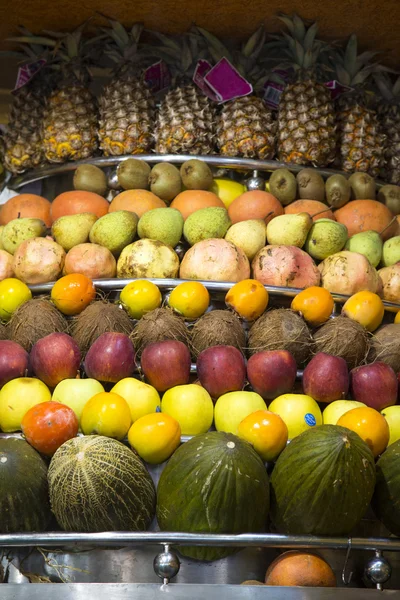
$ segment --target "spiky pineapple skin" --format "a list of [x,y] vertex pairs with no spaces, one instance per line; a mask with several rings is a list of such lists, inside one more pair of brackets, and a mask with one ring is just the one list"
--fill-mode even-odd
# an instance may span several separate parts
[[74,83],[59,86],[49,97],[43,122],[43,146],[46,159],[52,163],[61,163],[71,160],[79,160],[89,158],[94,155],[98,147],[98,140],[97,136],[98,122],[97,108],[95,100],[91,93],[85,86],[78,83]]
[[275,153],[275,139],[277,124],[271,112],[261,98],[251,95],[232,100],[224,105],[217,121],[217,144],[221,155],[229,156],[239,156],[247,158],[256,158],[264,160],[272,159]]
[[99,139],[100,147],[105,156],[117,156],[127,154],[142,154],[150,151],[153,144],[154,102],[152,95],[146,84],[134,76],[127,77],[115,77],[104,89],[99,104],[100,117],[99,122]]
[[162,102],[157,115],[155,137],[155,149],[158,154],[170,154],[187,153],[195,155],[206,155],[213,151],[215,131],[215,113],[210,100],[195,85],[189,84],[170,90]]
[[315,166],[323,167],[332,163],[335,158],[336,141],[335,124],[335,111],[330,92],[325,86],[311,79],[288,84],[281,95],[278,110],[278,140],[277,145],[279,161],[303,165],[311,164]]
[[378,117],[381,124],[381,128],[383,133],[386,137],[384,145],[384,165],[382,166],[381,175],[386,182],[396,185],[400,185],[400,107],[398,103],[383,103],[378,108]]

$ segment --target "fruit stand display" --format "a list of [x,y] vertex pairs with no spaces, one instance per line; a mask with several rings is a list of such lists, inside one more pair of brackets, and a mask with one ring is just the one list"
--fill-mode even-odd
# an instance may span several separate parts
[[[240,47],[223,42],[201,27],[176,37],[145,31],[140,23],[128,30],[111,18],[91,37],[82,26],[66,36],[46,31],[38,38],[26,30],[15,40],[30,58],[25,81],[15,92],[1,154],[7,173],[0,215],[0,582],[5,599],[29,585],[29,593],[77,599],[81,593],[121,597],[156,598],[165,593],[178,597],[265,597],[273,585],[277,598],[360,597],[395,594],[399,588],[400,482],[400,178],[397,157],[396,102],[399,84],[390,69],[373,62],[373,52],[358,53],[355,35],[342,45],[319,39],[316,25],[281,14],[285,33],[269,34],[261,27]],[[90,89],[90,68],[101,44],[101,66],[117,63],[97,100]],[[31,119],[21,114],[22,103],[29,106]],[[218,88],[217,77],[231,82]]]

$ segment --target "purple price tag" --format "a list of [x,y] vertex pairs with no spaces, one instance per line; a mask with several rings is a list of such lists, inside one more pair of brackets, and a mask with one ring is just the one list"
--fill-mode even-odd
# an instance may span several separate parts
[[226,102],[233,99],[251,94],[253,90],[252,86],[235,68],[224,56],[205,76],[204,79],[213,92],[215,93],[219,103]]
[[35,75],[43,68],[47,61],[44,59],[39,59],[38,61],[26,64],[19,68],[18,71],[16,83],[13,92],[14,92],[21,88],[30,82]]
[[326,83],[325,84],[326,87],[331,90],[332,99],[334,100],[340,96],[344,93],[352,90],[354,89],[350,87],[345,85],[340,84],[337,80],[333,80]]
[[213,66],[206,60],[200,59],[197,63],[194,74],[192,79],[195,84],[201,89],[204,94],[212,100],[216,102],[218,101],[218,97],[211,89],[207,83],[205,77],[209,72]]
[[169,87],[171,83],[171,76],[167,64],[162,60],[158,61],[160,62],[155,63],[147,68],[144,73],[144,79],[151,89],[155,93],[159,92]]

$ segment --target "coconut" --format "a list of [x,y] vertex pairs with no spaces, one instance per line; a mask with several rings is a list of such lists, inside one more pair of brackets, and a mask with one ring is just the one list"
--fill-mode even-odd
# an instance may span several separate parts
[[357,322],[345,316],[339,316],[330,320],[319,328],[314,334],[315,352],[322,352],[343,358],[347,363],[350,370],[364,363],[369,350],[369,340],[367,330]]
[[140,355],[144,348],[149,345],[160,341],[171,340],[177,340],[182,342],[187,345],[191,344],[189,331],[182,317],[177,316],[168,308],[158,308],[144,315],[140,320],[130,336],[138,355]]
[[400,373],[400,324],[393,323],[381,327],[376,331],[371,340],[371,345],[368,357],[369,362],[379,361],[391,366],[396,373]]
[[249,352],[251,356],[259,351],[285,350],[289,351],[294,357],[299,368],[304,365],[310,357],[313,343],[312,337],[309,329],[302,317],[290,309],[282,309],[269,310],[261,316],[252,326],[249,333]]
[[66,319],[47,298],[42,297],[29,300],[20,306],[13,315],[7,326],[7,331],[9,339],[18,343],[28,352],[38,340],[52,333],[68,331],[68,323]]
[[4,340],[8,339],[7,330],[6,326],[0,323],[0,340]]
[[212,346],[221,345],[227,345],[235,347],[243,353],[246,342],[246,337],[244,329],[240,321],[236,315],[229,311],[225,310],[212,310],[200,318],[195,324],[192,331],[192,352],[196,358],[200,352]]
[[100,335],[110,332],[115,333],[123,333],[127,335],[131,334],[133,329],[133,325],[131,320],[125,310],[112,303],[103,300],[99,300],[92,303],[77,316],[72,319],[70,331],[72,336],[78,344],[82,354],[85,355],[91,346]]

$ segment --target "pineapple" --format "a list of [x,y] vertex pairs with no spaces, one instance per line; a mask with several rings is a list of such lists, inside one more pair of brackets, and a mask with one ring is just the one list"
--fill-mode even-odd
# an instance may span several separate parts
[[43,146],[46,159],[52,163],[61,163],[71,160],[79,160],[89,158],[95,153],[98,147],[97,132],[97,107],[95,99],[88,88],[90,78],[86,64],[88,60],[87,46],[82,40],[83,25],[72,32],[62,36],[56,49],[56,55],[63,64],[59,65],[62,77],[61,81],[50,95],[47,101],[43,123]]
[[117,69],[110,83],[104,87],[99,103],[100,114],[99,125],[99,136],[100,146],[105,156],[146,153],[151,149],[153,142],[152,130],[154,119],[154,99],[146,84],[137,74],[139,61],[138,48],[139,39],[143,29],[143,25],[135,24],[129,33],[118,21],[110,20],[111,30],[103,30],[113,41],[106,50],[106,54],[118,64]]
[[379,103],[377,111],[382,130],[386,138],[384,146],[384,152],[385,164],[382,169],[382,176],[384,180],[392,184],[400,185],[400,76],[393,84],[388,76],[382,73],[375,76],[375,80],[384,101]]
[[351,172],[358,171],[367,172],[372,176],[378,175],[383,162],[383,145],[384,141],[376,111],[368,107],[364,87],[372,73],[381,72],[385,68],[376,64],[369,64],[370,59],[375,55],[370,51],[357,56],[357,37],[353,34],[349,39],[345,50],[334,56],[336,72],[336,78],[339,83],[352,89],[339,97],[337,107],[338,151],[336,161],[336,165],[344,171]]
[[336,140],[335,135],[335,111],[330,91],[317,79],[318,58],[324,45],[316,39],[317,29],[317,22],[307,28],[298,15],[291,16],[281,15],[279,17],[289,29],[289,34],[278,36],[290,61],[285,61],[282,66],[294,69],[294,81],[288,82],[281,95],[278,110],[278,136],[277,147],[278,157],[280,161],[302,165],[310,164],[317,167],[323,167],[332,163],[335,157]]

